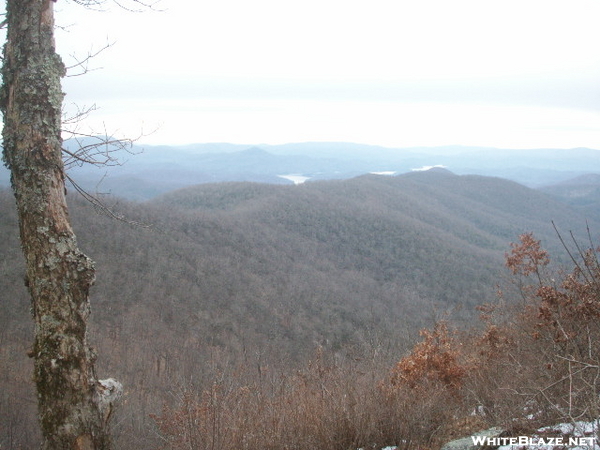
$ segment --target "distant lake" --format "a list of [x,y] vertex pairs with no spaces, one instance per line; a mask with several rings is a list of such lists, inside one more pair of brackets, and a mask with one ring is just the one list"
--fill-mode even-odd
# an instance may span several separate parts
[[379,175],[393,176],[394,175],[398,172],[395,171],[381,171],[377,172],[370,172],[370,174]]
[[278,177],[286,179],[291,181],[295,184],[301,184],[305,182],[307,180],[311,178],[312,177],[309,177],[297,174],[289,174],[287,175],[278,175]]

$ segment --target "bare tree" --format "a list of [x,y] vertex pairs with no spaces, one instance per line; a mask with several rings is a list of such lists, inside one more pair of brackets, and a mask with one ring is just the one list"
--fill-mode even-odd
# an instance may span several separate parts
[[79,250],[70,222],[65,196],[65,176],[62,156],[61,109],[63,98],[61,79],[65,74],[65,66],[55,51],[54,34],[53,0],[7,0],[6,20],[7,34],[2,71],[3,81],[0,98],[0,108],[3,114],[3,158],[11,173],[11,182],[17,204],[21,243],[26,262],[26,284],[30,292],[35,326],[34,343],[30,353],[34,360],[34,379],[37,389],[44,449],[63,449],[94,450],[111,448],[108,425],[112,403],[121,393],[121,385],[114,380],[98,380],[94,369],[95,355],[87,340],[87,323],[90,312],[89,291],[95,277],[93,262]]

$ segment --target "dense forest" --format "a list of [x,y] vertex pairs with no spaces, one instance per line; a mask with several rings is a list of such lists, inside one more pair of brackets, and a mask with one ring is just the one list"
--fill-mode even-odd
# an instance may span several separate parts
[[[275,374],[294,374],[311,366],[307,376],[324,376],[323,367],[337,367],[345,361],[357,370],[352,377],[359,383],[362,363],[386,372],[419,341],[419,330],[448,320],[460,330],[473,326],[477,306],[496,302],[499,284],[508,302],[519,297],[508,282],[505,254],[519,235],[531,231],[556,257],[557,264],[570,263],[553,226],[584,241],[587,229],[600,230],[593,217],[549,195],[504,179],[456,174],[436,169],[391,177],[368,175],[346,180],[312,182],[296,186],[244,182],[199,185],[168,193],[142,204],[108,198],[107,203],[127,221],[117,221],[95,210],[93,206],[70,192],[71,213],[81,249],[96,261],[97,282],[92,293],[92,340],[99,351],[99,370],[118,375],[128,391],[113,428],[119,448],[158,448],[170,423],[155,419],[159,413],[179,406],[189,390],[204,391],[229,372],[250,379],[270,379],[270,389],[276,389]],[[26,354],[32,335],[12,192],[0,191],[0,289],[1,293],[0,355],[3,390],[0,399],[0,448],[32,448],[38,438],[35,423],[35,398],[30,381],[31,363]]]

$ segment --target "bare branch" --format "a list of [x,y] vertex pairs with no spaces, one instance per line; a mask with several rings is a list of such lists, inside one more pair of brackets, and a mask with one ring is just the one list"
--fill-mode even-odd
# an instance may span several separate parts
[[113,0],[113,2],[122,8],[126,9],[133,12],[142,12],[145,10],[149,10],[156,11],[160,12],[166,10],[157,7],[161,0],[157,0],[149,2],[145,1],[137,0],[128,0],[139,5],[140,9],[133,9],[127,8],[123,6],[121,0]]
[[96,105],[81,108],[76,106],[77,112],[63,121],[63,124],[69,127],[61,131],[66,135],[65,141],[76,142],[75,148],[63,148],[63,162],[66,169],[75,166],[80,166],[84,164],[91,164],[97,166],[115,166],[123,163],[118,158],[123,156],[123,152],[133,154],[132,146],[135,141],[144,135],[142,134],[135,138],[115,138],[113,133],[108,133],[105,125],[103,134],[95,133],[86,133],[79,130],[80,123],[88,117],[93,112],[97,110]]
[[133,143],[155,131],[148,133],[142,129],[138,136],[130,138],[116,138],[117,132],[109,133],[105,125],[102,133],[95,132],[84,132],[79,129],[82,122],[86,120],[90,114],[99,109],[95,105],[81,107],[74,105],[77,111],[63,119],[63,125],[68,126],[62,130],[65,141],[77,144],[71,148],[63,148],[63,162],[66,168],[88,164],[96,166],[115,166],[123,164],[122,157],[126,154],[136,154],[141,152],[133,149]]
[[[63,110],[63,125],[66,125],[66,129],[61,130],[66,142],[72,145],[62,147],[64,170],[89,164],[97,167],[104,166],[117,166],[125,163],[122,159],[125,154],[135,154],[133,147],[134,142],[147,134],[142,129],[138,137],[132,138],[115,138],[116,133],[108,133],[105,124],[103,133],[92,132],[86,133],[79,129],[82,122],[93,112],[97,110],[96,104],[88,107],[80,107],[75,104],[76,112],[66,118]],[[100,194],[92,194],[78,184],[67,172],[65,176],[75,190],[99,212],[112,218],[136,227],[152,228],[151,226],[126,219],[123,215],[116,213],[113,207],[109,206],[100,198]],[[84,75],[99,68],[90,69],[89,64],[93,58],[115,44],[109,42],[95,51],[92,47],[85,57],[81,58],[74,54],[70,55],[76,63],[67,67],[67,72],[76,69],[76,73],[70,73],[66,76],[72,77]],[[159,0],[150,3],[140,0],[127,0],[140,8],[134,9],[126,7],[118,0],[111,0],[118,6],[129,11],[138,12],[149,9],[154,9]],[[71,0],[76,4],[98,11],[102,11],[108,0]]]
[[[142,12],[148,10],[152,10],[159,11],[155,6],[161,1],[159,0],[149,2],[140,0],[126,0],[126,2],[135,4],[138,7],[134,8],[127,6],[120,0],[112,0],[112,2],[121,8],[128,11],[133,12]],[[87,8],[91,8],[97,10],[103,10],[102,5],[106,4],[108,0],[70,0],[75,3]]]
[[94,207],[95,210],[100,213],[106,215],[111,218],[135,227],[152,229],[154,225],[145,224],[141,222],[133,221],[128,219],[123,215],[116,212],[114,208],[107,205],[102,201],[100,200],[98,195],[93,195],[88,192],[78,184],[65,172],[65,177],[79,194]]
[[80,76],[85,74],[91,71],[101,69],[101,67],[90,69],[89,67],[89,63],[91,59],[97,56],[105,50],[113,46],[114,42],[113,43],[107,42],[104,46],[94,52],[93,47],[84,58],[80,59],[74,54],[69,55],[77,62],[75,64],[66,67],[67,71],[77,68],[80,70],[76,73],[68,73],[66,77],[71,77]]
[[[134,142],[146,135],[142,130],[139,136],[135,138],[117,138],[107,132],[105,126],[103,135],[84,133],[77,130],[80,122],[96,109],[96,105],[89,107],[79,108],[77,113],[63,123],[74,125],[74,129],[62,131],[70,136],[67,141],[75,144],[74,148],[62,147],[63,163],[66,170],[73,167],[89,164],[97,167],[106,166],[116,166],[124,164],[123,158],[124,154],[136,154],[142,152],[133,149]],[[115,211],[114,206],[107,205],[99,193],[93,194],[82,187],[66,172],[65,177],[79,194],[94,207],[96,211],[111,218],[135,227],[142,228],[157,229],[152,225],[130,220]]]
[[[76,127],[78,123],[84,121],[90,114],[99,108],[94,104],[90,106],[85,106],[81,107],[75,103],[71,104],[75,107],[76,111],[75,113],[69,116],[65,116],[65,111],[62,112],[63,116],[62,120],[62,124],[70,126],[72,125]],[[72,130],[67,132],[72,133]]]
[[87,7],[100,7],[100,5],[104,4],[106,0],[70,0],[77,4]]
[[554,221],[551,221],[552,225],[563,247],[567,253],[571,260],[575,266],[581,273],[585,280],[589,283],[591,281],[587,278],[586,273],[577,260],[569,248],[566,244]]
[[565,361],[582,366],[582,368],[576,372],[574,373],[578,373],[586,369],[592,368],[593,369],[600,369],[600,364],[593,364],[582,361],[579,360],[572,357],[567,357],[560,355],[557,354],[556,357]]
[[64,163],[66,169],[76,166],[81,166],[84,164],[90,164],[96,166],[115,166],[122,165],[123,161],[119,159],[125,151],[130,154],[137,154],[133,149],[133,144],[136,139],[123,138],[117,138],[107,135],[102,136],[71,132],[73,136],[70,140],[76,143],[77,148],[74,151],[63,147]]

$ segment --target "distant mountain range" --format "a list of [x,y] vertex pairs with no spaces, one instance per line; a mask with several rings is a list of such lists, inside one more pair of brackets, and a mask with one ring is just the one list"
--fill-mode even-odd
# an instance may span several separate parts
[[[227,181],[250,181],[274,184],[286,184],[329,179],[346,179],[369,173],[399,174],[434,166],[444,167],[456,174],[472,174],[501,177],[535,188],[559,185],[556,189],[547,189],[548,193],[561,196],[570,179],[589,174],[600,174],[600,151],[585,148],[565,149],[540,149],[518,150],[456,146],[407,148],[399,149],[348,143],[314,142],[277,145],[200,144],[181,146],[134,146],[130,154],[123,152],[119,155],[122,165],[106,168],[87,166],[71,168],[71,175],[80,185],[93,192],[111,193],[116,196],[136,200],[146,200],[169,191],[196,184]],[[0,186],[8,184],[8,171],[4,168],[0,168]],[[76,145],[72,140],[64,144],[72,149]]]

